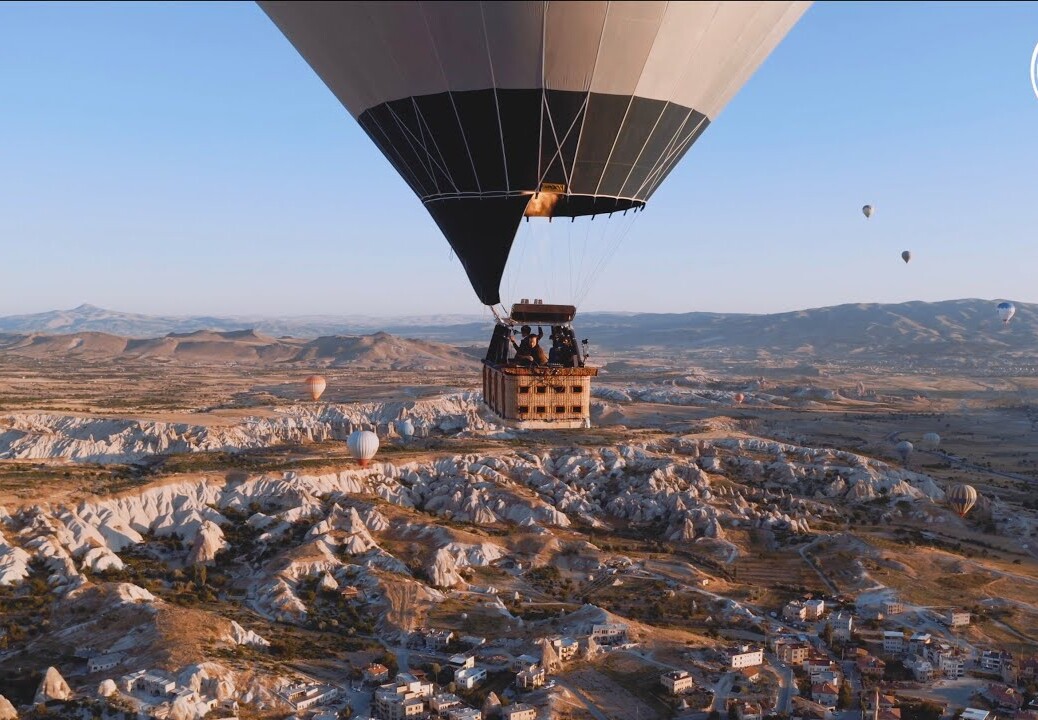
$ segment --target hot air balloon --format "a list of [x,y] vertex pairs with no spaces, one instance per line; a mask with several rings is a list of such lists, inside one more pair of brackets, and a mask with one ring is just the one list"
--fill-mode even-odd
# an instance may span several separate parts
[[907,441],[902,441],[896,445],[895,449],[900,456],[903,463],[907,463],[910,456],[914,449],[913,443]]
[[866,205],[861,209],[864,215],[867,219],[871,217],[874,211],[873,205]]
[[[584,427],[590,423],[590,368],[571,324],[586,286],[581,282],[571,305],[519,302],[500,315],[502,277],[523,218],[535,225],[560,218],[599,217],[597,227],[626,227],[623,215],[636,216],[686,153],[808,8],[809,2],[496,2],[330,2],[259,0],[259,5],[360,125],[424,205],[459,260],[477,297],[499,318],[484,363],[483,401],[506,422],[523,426]],[[564,357],[549,383],[535,369],[512,371],[518,364],[508,359],[515,325],[548,325]],[[604,242],[585,248],[597,273],[616,245]],[[570,266],[548,274],[567,276]]]
[[313,375],[306,378],[305,383],[312,400],[317,401],[323,393],[326,388],[326,381],[324,377],[317,375]]
[[398,433],[402,438],[407,439],[411,438],[414,434],[415,429],[412,421],[408,419],[403,419],[405,420],[398,421],[395,426]]
[[313,2],[260,0],[259,5],[357,121],[426,207],[461,262],[480,301],[492,307],[500,302],[499,284],[522,217],[551,218],[614,214],[641,209],[692,145],[809,7],[809,2],[608,3],[604,2]]
[[911,252],[907,250],[906,250],[901,253],[901,257],[905,263],[909,262],[911,258]]
[[739,392],[735,394],[734,399],[737,405],[738,404],[742,404],[745,398],[744,394],[741,392]]
[[956,484],[949,489],[947,493],[948,504],[963,518],[974,505],[977,499],[977,492],[972,486],[964,484]]
[[924,434],[922,439],[925,447],[931,450],[935,450],[940,446],[941,439],[938,433],[933,432],[929,432]]
[[367,466],[378,450],[379,446],[379,440],[377,435],[373,432],[365,430],[358,430],[350,434],[347,441],[348,448],[352,457],[357,460],[359,465],[363,467]]
[[1007,325],[1015,314],[1015,306],[1009,302],[1002,302],[997,305],[997,312],[1000,319],[1004,325]]

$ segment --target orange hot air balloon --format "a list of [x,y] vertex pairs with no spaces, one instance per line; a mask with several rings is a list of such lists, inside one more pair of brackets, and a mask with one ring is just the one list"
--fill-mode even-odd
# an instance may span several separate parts
[[745,398],[744,394],[740,392],[735,394],[734,399],[737,404],[742,404]]
[[307,378],[305,382],[309,393],[313,401],[317,401],[321,396],[326,388],[327,384],[324,377],[316,375],[312,375]]

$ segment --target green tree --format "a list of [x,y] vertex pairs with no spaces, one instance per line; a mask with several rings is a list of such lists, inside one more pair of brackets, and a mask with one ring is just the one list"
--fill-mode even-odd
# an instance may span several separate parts
[[853,691],[849,682],[844,680],[839,689],[838,700],[838,706],[840,709],[844,709],[852,707],[854,700]]

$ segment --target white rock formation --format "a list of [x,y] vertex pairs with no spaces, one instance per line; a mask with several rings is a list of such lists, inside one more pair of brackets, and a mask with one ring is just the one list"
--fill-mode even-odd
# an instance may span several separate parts
[[110,697],[117,693],[117,686],[113,679],[104,679],[99,685],[97,692],[99,697]]
[[72,698],[73,694],[70,688],[60,673],[55,667],[52,666],[47,668],[38,689],[34,699],[34,704],[42,704],[54,700],[66,701]]

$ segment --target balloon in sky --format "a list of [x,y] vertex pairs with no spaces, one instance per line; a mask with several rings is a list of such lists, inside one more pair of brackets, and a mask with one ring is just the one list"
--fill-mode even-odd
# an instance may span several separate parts
[[905,263],[909,262],[911,258],[911,252],[907,250],[906,250],[901,253],[901,257]]
[[353,116],[426,207],[461,262],[479,299],[489,306],[500,302],[499,285],[522,217],[571,217],[639,211],[693,144],[809,7],[809,2],[328,2],[260,0],[259,5]]
[[739,392],[735,394],[734,399],[737,404],[742,404],[744,401],[745,397],[743,393]]
[[1009,302],[1002,302],[997,305],[998,315],[1003,324],[1007,325],[1015,314],[1015,306]]
[[922,439],[925,446],[929,449],[934,450],[940,446],[941,439],[938,433],[933,432],[929,432],[924,434]]
[[363,467],[367,466],[378,450],[379,446],[379,440],[377,435],[373,432],[365,430],[358,430],[350,434],[347,441],[348,448],[352,457],[357,460],[359,465]]
[[874,211],[873,205],[866,205],[861,209],[864,215],[867,219],[871,217]]
[[316,375],[313,375],[306,378],[305,383],[312,400],[317,401],[323,393],[326,388],[326,381],[324,377]]
[[963,518],[975,504],[977,499],[977,492],[972,486],[964,484],[956,484],[947,492],[947,498],[950,506]]
[[914,449],[914,447],[912,443],[908,441],[902,441],[896,445],[895,449],[903,460],[906,464]]

